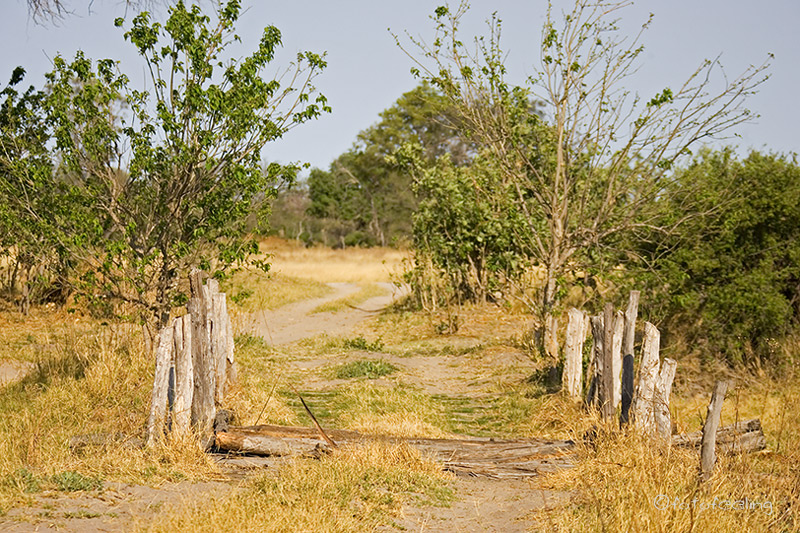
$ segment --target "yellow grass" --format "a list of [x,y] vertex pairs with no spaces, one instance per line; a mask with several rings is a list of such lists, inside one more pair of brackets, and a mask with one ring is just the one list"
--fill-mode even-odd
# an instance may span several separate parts
[[318,461],[298,459],[283,466],[278,474],[265,473],[253,479],[238,492],[224,498],[192,503],[166,510],[158,521],[142,530],[157,532],[191,531],[217,533],[221,531],[301,533],[312,532],[345,532],[374,531],[376,526],[399,514],[403,501],[413,500],[412,492],[430,502],[445,504],[453,497],[446,484],[448,477],[433,463],[420,457],[419,453],[407,446],[373,443],[342,451]]
[[382,287],[373,283],[369,283],[362,287],[355,293],[345,297],[322,304],[313,309],[310,313],[337,312],[350,307],[356,307],[362,304],[366,301],[372,298],[385,295],[389,292]]
[[389,282],[395,280],[403,271],[402,261],[408,256],[408,252],[387,248],[362,248],[334,249],[322,247],[307,248],[292,241],[287,241],[275,238],[268,238],[262,242],[260,248],[263,253],[270,254],[269,260],[272,265],[273,273],[325,283],[332,282],[349,282],[356,283],[379,282]]
[[228,300],[233,311],[254,312],[264,309],[274,309],[295,302],[325,296],[334,290],[321,282],[308,279],[273,273],[266,273],[258,269],[250,268],[238,272],[229,280],[222,284],[221,290],[229,296]]
[[[49,308],[40,308],[27,318],[11,312],[0,313],[0,359],[26,360],[36,365],[31,376],[0,391],[0,510],[31,505],[30,482],[36,481],[49,491],[57,474],[75,471],[90,479],[157,485],[166,481],[225,479],[206,453],[180,442],[168,442],[148,450],[121,445],[113,440],[77,451],[70,448],[69,438],[83,433],[142,437],[148,411],[154,361],[143,350],[138,326],[103,323]],[[800,527],[800,383],[790,370],[777,378],[718,370],[733,383],[724,405],[723,424],[754,417],[761,418],[770,451],[720,459],[711,481],[697,484],[698,453],[658,446],[634,433],[602,431],[594,446],[579,444],[579,460],[574,469],[537,479],[538,487],[571,493],[571,503],[535,513],[538,529],[550,531],[692,531],[696,532],[797,531]],[[166,506],[152,522],[139,524],[140,529],[154,531],[371,531],[398,515],[402,502],[412,502],[415,494],[440,504],[448,500],[447,475],[409,448],[378,443],[317,460],[294,460],[275,474],[271,470],[242,482],[233,482],[227,496]],[[580,443],[585,430],[599,423],[595,416],[561,394],[547,395],[525,380],[542,361],[516,362],[518,367],[488,361],[517,361],[519,337],[531,319],[490,306],[466,306],[457,310],[461,324],[458,335],[439,335],[436,325],[445,317],[394,310],[361,327],[366,339],[381,339],[388,354],[416,356],[459,355],[458,362],[494,380],[493,396],[475,410],[498,436],[572,438]],[[276,252],[273,279],[245,272],[231,282],[229,295],[250,288],[254,309],[307,297],[328,281],[385,282],[403,254],[373,250],[338,251],[300,248],[269,239],[264,245]],[[288,363],[294,359],[314,359],[346,352],[340,339],[321,337],[276,350],[249,336],[236,339],[241,382],[226,401],[243,423],[299,424],[303,416],[281,391],[287,382],[301,385]],[[382,435],[444,437],[452,422],[442,402],[427,393],[403,384],[401,371],[386,378],[389,387],[362,381],[341,386],[328,405],[338,426]],[[691,358],[680,359],[672,403],[673,418],[682,433],[700,428],[715,376]],[[784,347],[797,358],[800,342]],[[279,271],[292,269],[291,278]]]

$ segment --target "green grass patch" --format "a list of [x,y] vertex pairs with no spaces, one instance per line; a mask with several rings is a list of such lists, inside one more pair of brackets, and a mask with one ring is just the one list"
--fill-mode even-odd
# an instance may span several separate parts
[[99,490],[103,488],[103,481],[94,477],[84,475],[74,471],[65,471],[52,476],[51,480],[58,490],[64,492],[71,492]]
[[349,307],[355,307],[372,298],[385,295],[389,292],[382,287],[373,283],[363,286],[359,291],[345,297],[321,304],[312,310],[310,314],[329,312],[333,313],[338,312]]
[[338,379],[347,379],[363,377],[370,379],[376,379],[396,372],[398,368],[391,364],[383,360],[360,360],[340,365],[334,369],[333,375]]
[[362,336],[360,336],[350,339],[345,339],[342,344],[345,349],[358,350],[373,352],[382,352],[385,346],[380,337],[379,338],[371,342],[366,339]]

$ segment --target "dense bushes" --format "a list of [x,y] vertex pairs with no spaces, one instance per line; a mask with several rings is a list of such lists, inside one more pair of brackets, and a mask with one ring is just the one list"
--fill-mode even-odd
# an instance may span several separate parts
[[[653,267],[640,277],[654,294],[649,300],[658,303],[657,312],[669,318],[668,325],[672,331],[681,330],[708,353],[721,354],[729,361],[735,363],[769,359],[775,355],[776,340],[786,333],[800,314],[800,170],[795,159],[783,156],[753,152],[744,160],[737,160],[728,149],[717,152],[705,152],[680,173],[675,185],[681,189],[661,202],[665,219],[688,218],[678,231],[656,246],[638,242],[639,250]],[[699,201],[699,209],[693,213],[684,212],[683,205],[688,195]]]

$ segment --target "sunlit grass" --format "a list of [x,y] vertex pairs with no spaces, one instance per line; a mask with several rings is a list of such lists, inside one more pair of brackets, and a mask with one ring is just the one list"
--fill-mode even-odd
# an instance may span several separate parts
[[324,303],[311,310],[311,314],[329,312],[334,313],[349,308],[356,307],[362,304],[366,301],[372,298],[386,295],[389,292],[384,288],[373,283],[369,283],[361,288],[355,293],[339,299]]
[[193,531],[282,532],[286,533],[319,531],[332,532],[374,531],[375,527],[399,515],[404,502],[423,501],[428,504],[447,505],[454,495],[448,484],[448,478],[437,465],[420,457],[419,453],[407,446],[374,443],[341,451],[317,461],[298,459],[283,466],[277,475],[267,472],[248,481],[243,489],[224,498],[186,504],[165,511],[155,523],[143,529],[154,532]]
[[333,292],[332,288],[321,282],[282,274],[268,273],[255,269],[247,269],[237,273],[229,280],[222,284],[221,290],[227,293],[229,301],[235,311],[254,312],[264,309],[270,310],[299,301],[325,296]]

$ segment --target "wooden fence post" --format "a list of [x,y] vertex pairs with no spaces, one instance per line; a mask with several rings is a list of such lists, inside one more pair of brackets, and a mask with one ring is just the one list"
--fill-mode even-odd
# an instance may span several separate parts
[[623,355],[634,355],[635,330],[636,320],[638,313],[638,307],[640,295],[640,291],[631,291],[629,295],[629,302],[625,314],[625,322],[622,347]]
[[727,388],[727,383],[723,381],[717,381],[710,403],[708,407],[707,416],[704,424],[701,448],[701,468],[700,477],[701,481],[705,481],[711,476],[716,459],[716,436],[719,425],[722,406]]
[[660,364],[659,358],[660,342],[660,334],[657,328],[649,322],[645,322],[644,329],[644,338],[642,348],[642,359],[638,375],[638,381],[633,408],[635,426],[646,432],[653,432],[654,426],[653,401],[654,397],[655,383],[658,373]]
[[603,371],[599,381],[598,397],[601,415],[604,420],[610,420],[614,414],[614,379],[613,346],[614,324],[614,309],[612,304],[608,303],[604,308],[603,325]]
[[634,388],[634,357],[630,354],[626,354],[623,359],[621,395],[620,427],[624,426],[629,422],[631,405],[632,407]]
[[656,384],[654,394],[654,415],[655,425],[658,436],[667,441],[671,440],[672,430],[671,416],[669,406],[672,385],[675,375],[677,364],[675,360],[667,358],[662,362],[661,369]]
[[562,376],[562,385],[572,399],[579,399],[582,395],[582,374],[583,348],[586,336],[585,323],[585,313],[572,307],[568,312],[568,323],[565,341],[565,357],[564,368]]
[[173,328],[169,326],[162,329],[158,337],[158,345],[156,355],[156,363],[154,381],[152,393],[150,413],[148,421],[146,444],[151,447],[163,434],[167,411],[167,399],[169,380],[169,372],[172,362]]
[[212,342],[216,377],[215,398],[216,405],[221,405],[224,399],[227,380],[227,366],[228,348],[227,325],[226,314],[227,316],[226,295],[222,293],[217,293],[213,295],[212,330]]
[[191,410],[194,387],[194,374],[192,352],[192,316],[187,314],[175,320],[175,381],[175,401],[173,407],[173,430],[183,434],[188,434],[191,429]]
[[621,383],[622,361],[622,350],[623,336],[625,317],[623,311],[617,311],[614,320],[612,350],[612,366],[613,388],[613,405],[614,411],[619,406],[621,399]]
[[591,317],[591,323],[593,342],[592,362],[589,366],[590,377],[586,380],[588,389],[586,400],[587,405],[599,406],[599,382],[603,374],[604,350],[603,338],[604,332],[604,319],[602,315],[599,315]]
[[201,441],[201,446],[205,447],[212,437],[214,417],[216,412],[215,405],[215,373],[216,367],[210,345],[209,319],[208,314],[209,304],[207,296],[208,292],[203,285],[204,273],[195,269],[190,275],[190,284],[192,297],[186,307],[192,316],[192,329],[194,384],[194,389],[191,413],[192,423],[198,433]]

